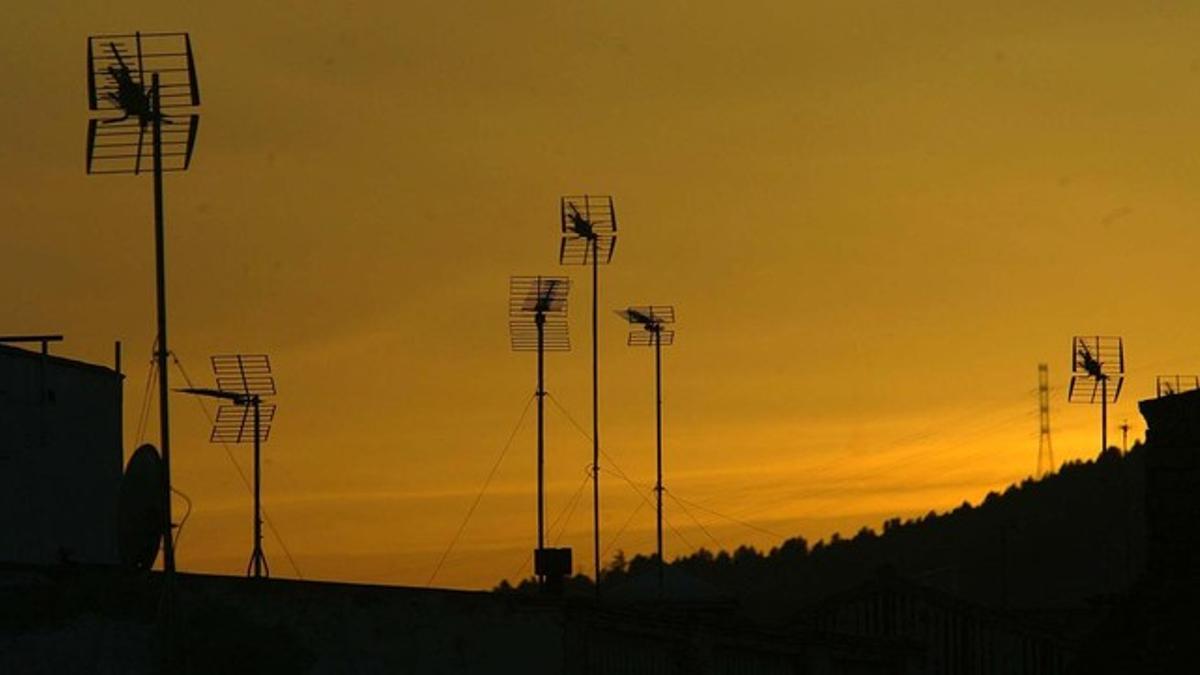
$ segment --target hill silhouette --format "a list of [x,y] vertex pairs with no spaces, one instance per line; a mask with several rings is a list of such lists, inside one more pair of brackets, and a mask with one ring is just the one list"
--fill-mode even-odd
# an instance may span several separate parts
[[[999,608],[1037,610],[1074,608],[1105,601],[1130,589],[1145,567],[1146,535],[1144,497],[1143,446],[1135,445],[1125,456],[1112,447],[1093,460],[1066,463],[1055,473],[1040,480],[1029,479],[948,512],[906,520],[894,519],[884,522],[880,531],[865,527],[851,537],[836,535],[811,545],[802,537],[792,538],[766,552],[746,546],[716,553],[705,549],[669,562],[671,569],[693,576],[735,600],[750,617],[769,622],[787,621],[803,608],[876,577],[882,570],[965,599]],[[627,559],[619,555],[602,576],[602,588],[615,588],[655,569],[654,556],[640,555]],[[591,593],[591,580],[578,575],[568,583],[568,593]],[[514,588],[504,581],[496,590],[533,592],[536,586],[530,578]]]

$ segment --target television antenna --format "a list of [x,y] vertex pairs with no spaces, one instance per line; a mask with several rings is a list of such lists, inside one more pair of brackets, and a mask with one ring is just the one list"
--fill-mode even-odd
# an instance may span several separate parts
[[[87,37],[87,88],[89,108],[86,149],[86,173],[139,175],[148,169],[153,175],[157,325],[155,353],[159,378],[160,443],[164,477],[162,498],[166,515],[163,533],[164,571],[170,574],[176,570],[172,537],[168,388],[167,339],[163,197],[162,181],[164,172],[184,171],[189,167],[199,122],[197,111],[200,101],[190,37],[186,32],[106,34]],[[152,138],[147,150],[145,138],[148,129]]]
[[1125,373],[1125,364],[1122,338],[1117,336],[1074,336],[1072,343],[1072,374],[1068,394],[1068,401],[1073,403],[1094,404],[1099,403],[1101,408],[1101,453],[1107,449],[1107,408],[1110,403],[1116,403],[1121,392]]
[[570,281],[564,276],[514,276],[510,278],[509,307],[509,325],[512,350],[520,352],[537,351],[537,384],[535,393],[537,404],[537,544],[535,551],[535,573],[544,589],[549,584],[548,590],[557,592],[563,577],[570,574],[572,565],[570,548],[545,548],[544,503],[544,400],[546,394],[544,387],[544,355],[545,351],[562,352],[570,350],[567,316],[567,303]]
[[664,590],[663,512],[662,413],[661,347],[673,345],[675,330],[666,326],[675,324],[675,312],[673,306],[650,305],[631,307],[616,313],[636,327],[629,332],[627,344],[631,346],[652,346],[655,350],[656,418],[656,454],[657,476],[654,490],[656,494],[656,522],[658,569],[658,586],[660,597]]
[[1156,397],[1161,398],[1165,396],[1178,394],[1193,390],[1200,389],[1200,376],[1194,375],[1161,375],[1156,377]]
[[217,388],[183,388],[176,391],[229,401],[219,406],[210,435],[210,443],[237,443],[254,442],[253,471],[254,479],[253,548],[246,575],[255,578],[270,577],[269,568],[262,547],[261,484],[261,444],[268,440],[276,411],[276,404],[263,402],[263,398],[276,395],[277,391],[268,355],[263,354],[250,355],[236,354],[212,356],[211,361]]
[[593,489],[593,547],[595,590],[598,598],[600,591],[600,518],[599,457],[600,451],[598,409],[598,350],[597,327],[598,297],[598,266],[610,263],[615,249],[617,224],[612,196],[587,195],[564,196],[560,200],[560,214],[561,236],[559,258],[560,264],[590,265],[592,269],[592,422],[593,455],[591,469]]

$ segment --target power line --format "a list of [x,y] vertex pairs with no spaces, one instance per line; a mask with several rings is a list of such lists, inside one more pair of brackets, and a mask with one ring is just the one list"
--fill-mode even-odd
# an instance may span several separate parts
[[[1025,422],[1033,413],[1025,411],[997,418],[981,417],[980,413],[989,410],[995,411],[995,401],[975,405],[940,425],[933,425],[882,444],[882,448],[898,448],[938,438],[960,444]],[[906,466],[920,465],[935,461],[959,449],[947,446],[937,450],[920,448],[900,453],[867,470],[841,476],[841,480],[849,480]],[[762,534],[783,540],[788,537],[779,533],[668,492],[678,502],[686,503],[694,508]],[[643,493],[643,488],[627,476],[611,456],[601,448],[601,453],[612,469],[606,469],[630,485],[643,498],[638,508],[648,504],[648,498]],[[553,394],[548,394],[549,398],[574,428],[586,438],[590,438],[585,430]],[[807,473],[819,473],[835,468],[846,460],[839,456],[810,469]],[[1017,403],[1018,396],[1002,399],[1003,404]],[[1038,390],[1030,389],[1022,392],[1019,398],[1024,398]],[[972,423],[956,430],[953,428],[966,421]],[[670,528],[687,543],[674,526]],[[604,551],[605,556],[612,548],[611,543]]]
[[[920,466],[939,461],[947,455],[959,453],[954,460],[960,460],[964,457],[956,445],[944,444],[941,448],[915,448],[889,456],[881,453],[875,453],[883,458],[881,462],[846,473],[839,473],[833,470],[846,462],[846,458],[842,455],[834,457],[820,464],[803,468],[804,473],[811,475],[833,474],[835,480],[845,481],[858,480],[904,467]],[[983,425],[972,425],[956,433],[950,432],[932,433],[922,434],[927,438],[941,435],[944,440],[960,444],[965,441],[984,436],[1003,429],[1026,423],[1033,413],[1025,410],[998,420],[979,420]],[[880,444],[882,448],[895,447],[903,444],[893,443]],[[985,448],[981,452],[992,452]]]
[[646,504],[646,501],[639,501],[633,511],[606,547],[602,553],[602,557],[606,557],[611,549],[614,548],[617,542],[624,533],[635,517]]
[[[837,475],[823,482],[845,482],[858,481],[871,476],[890,473],[902,468],[927,465],[931,462],[936,462],[948,454],[959,453],[953,458],[959,465],[965,460],[994,452],[991,448],[985,447],[963,454],[958,446],[948,446],[934,450],[917,449],[889,458],[884,462],[849,473]],[[961,444],[963,440],[967,440],[994,433],[998,430],[1028,423],[1034,413],[1030,411],[1025,411],[988,424],[951,439]],[[845,460],[836,459],[814,468],[807,469],[806,473],[820,473]],[[743,515],[748,516],[761,511],[765,508],[759,508]]]
[[[556,543],[565,533],[567,526],[581,499],[584,489],[591,480],[591,464],[587,468],[588,473],[568,502],[549,525],[548,529],[551,533],[558,525],[560,521],[564,524],[557,535],[551,537],[552,543]],[[513,575],[514,579],[520,579],[526,568],[532,561],[534,553],[530,552],[524,555],[522,564]]]
[[[905,451],[884,459],[881,463],[846,474],[837,475],[836,480],[844,482],[858,480],[877,474],[890,472],[902,467],[926,465],[952,453],[959,452],[959,447],[948,445],[939,449],[932,450],[921,448]],[[965,441],[991,434],[999,430],[1026,423],[1033,413],[1026,410],[997,419],[982,419],[958,431],[937,431],[932,427],[919,434],[909,435],[909,440],[918,435],[923,438],[941,436],[960,445]],[[844,457],[838,457],[804,470],[809,474],[820,474],[834,469],[845,461]],[[782,535],[714,511],[690,502],[696,507],[732,521],[740,523],[752,529],[784,539]],[[991,452],[990,448],[983,448],[967,455],[957,454],[956,460]],[[909,444],[907,440],[883,444],[883,447],[895,447]],[[747,516],[764,510],[760,508],[742,516]],[[1031,388],[1026,394],[1037,391]],[[962,420],[964,416],[955,418]]]
[[152,357],[147,373],[147,379],[142,400],[137,429],[137,445],[140,446],[145,438],[145,431],[150,409],[150,398],[153,392],[153,387],[157,366],[157,360]]
[[703,511],[717,517],[724,519],[760,533],[781,539],[786,539],[786,536],[763,527],[758,526],[743,520],[722,513],[692,501],[673,495],[672,496],[675,500],[684,502],[699,510]]
[[[644,494],[643,489],[646,491],[653,491],[647,486],[640,487],[625,474],[619,468],[613,460],[601,449],[602,454],[617,471],[613,471],[601,466],[601,471],[610,473],[622,479],[642,498],[643,502],[654,508],[654,505],[649,498]],[[692,544],[668,519],[664,517],[664,521],[671,530],[689,549],[694,548]]]
[[664,489],[664,492],[675,501],[680,508],[714,544],[719,551],[725,549],[722,545],[711,533],[687,508],[682,501],[669,491]]
[[[616,461],[605,451],[601,448],[601,454],[613,468],[613,470],[605,469],[601,469],[604,471],[609,471],[626,482],[643,500],[642,505],[650,504],[649,498],[643,494],[643,489],[650,490],[652,489],[646,486],[639,486],[625,474]],[[548,394],[548,398],[577,430],[586,437],[587,433],[583,428],[570,414],[556,398],[553,394]],[[691,549],[691,545],[685,537],[667,520],[668,527]],[[721,515],[721,516],[733,522],[737,522],[741,524],[745,524],[732,517]],[[605,553],[611,549],[611,545],[605,549]],[[761,528],[755,528],[751,526],[751,529],[758,529],[762,532]],[[628,523],[620,530],[623,532]],[[782,538],[782,536],[771,533],[775,536]],[[707,509],[715,515],[720,515]],[[679,498],[672,495],[675,500]]]
[[584,429],[556,398],[553,393],[547,392],[547,396],[555,406],[564,416],[572,426],[584,436],[587,440],[591,441],[591,434]]
[[[1024,411],[1014,416],[1007,417],[994,424],[986,418],[982,418],[976,411],[992,410],[993,412],[1001,410],[991,403],[983,403],[972,407],[965,413],[959,415],[946,422],[928,427],[920,431],[878,445],[882,449],[903,447],[932,439],[949,437],[951,441],[961,441],[981,436],[1011,425],[1030,414]],[[926,447],[919,447],[892,458],[888,463],[868,469],[868,473],[879,473],[881,469],[905,465],[913,460],[933,458],[954,450],[945,446],[940,450],[930,450]],[[823,473],[844,463],[845,457],[838,456],[814,467],[806,467],[805,472],[810,474]],[[956,433],[954,427],[963,421],[975,421]],[[1031,389],[1022,394],[1021,399],[1036,390]],[[861,472],[842,479],[864,476]],[[1003,401],[1011,405],[1016,402],[1014,398]],[[977,425],[983,421],[982,427]]]
[[[556,521],[552,522],[549,529],[551,533],[551,544],[557,544],[565,534],[567,528],[573,515],[581,500],[583,490],[591,479],[590,475],[587,474],[569,501],[568,506],[565,512],[565,517],[561,515]],[[562,520],[562,526],[557,535],[553,534],[554,529],[557,524],[557,520]],[[590,474],[591,468],[590,464],[587,468]]]
[[[998,421],[980,419],[978,411],[990,409],[995,410],[994,403],[981,403],[974,406],[965,412],[940,425],[932,425],[926,428],[882,444],[881,447],[901,447],[932,438],[951,436],[950,440],[960,441],[981,436],[1012,425],[1032,414],[1025,411],[1003,418]],[[949,452],[952,448],[944,448],[939,451],[930,451],[926,448],[919,448],[890,459],[882,468],[901,466],[914,460],[931,458]],[[838,457],[808,469],[807,473],[819,473],[835,468],[846,461],[844,457]],[[550,394],[550,398],[573,426],[586,437],[587,433],[554,396]],[[956,434],[952,429],[958,422],[970,420],[976,422]],[[1016,403],[1019,397],[1013,396],[1002,401],[1004,403]],[[1037,389],[1023,391],[1019,398],[1023,399]],[[623,479],[629,480],[618,467],[615,467]],[[872,467],[869,473],[877,473],[881,467]],[[602,455],[611,462],[612,458],[602,450]],[[851,474],[852,478],[863,474]]]
[[532,403],[536,395],[531,395],[527,400],[520,416],[497,458],[493,464],[481,488],[468,510],[463,520],[446,549],[443,553],[428,580],[426,586],[430,587],[451,552],[461,537],[470,519],[476,510],[483,496],[494,477],[520,429]]

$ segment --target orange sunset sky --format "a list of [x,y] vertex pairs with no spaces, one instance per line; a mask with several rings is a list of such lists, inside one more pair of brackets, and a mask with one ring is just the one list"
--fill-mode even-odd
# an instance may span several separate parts
[[[603,473],[603,546],[629,554],[653,549],[653,512],[636,508],[654,480],[653,353],[624,346],[626,328],[609,310],[629,304],[675,304],[679,317],[677,343],[664,354],[666,484],[673,495],[754,527],[694,507],[695,522],[668,497],[668,555],[746,544],[768,549],[790,535],[816,539],[979,499],[1033,473],[1037,461],[1036,364],[1049,362],[1056,460],[1096,456],[1099,410],[1065,403],[1072,334],[1124,335],[1130,379],[1110,418],[1113,443],[1124,419],[1142,436],[1136,401],[1154,395],[1154,375],[1200,372],[1194,348],[1200,169],[1194,146],[1200,118],[1200,5],[1183,2],[225,2],[36,2],[7,6],[0,26],[4,321],[0,333],[64,332],[55,354],[111,364],[114,339],[125,343],[125,452],[158,435],[155,416],[137,433],[154,329],[151,179],[84,175],[86,35],[91,33],[190,30],[203,98],[193,169],[166,179],[170,344],[198,384],[209,385],[208,354],[270,352],[279,382],[279,415],[264,457],[264,503],[296,566],[269,534],[265,549],[275,575],[425,585],[534,390],[534,355],[510,352],[505,301],[509,274],[571,274],[573,352],[547,356],[547,388],[573,418],[590,430],[589,280],[584,269],[557,265],[559,195],[614,194],[621,228],[614,264],[601,270],[601,419],[604,450],[640,488]],[[176,554],[183,570],[242,574],[250,545],[250,497],[194,400],[173,395],[173,481],[194,503]],[[478,588],[524,573],[534,541],[534,428],[531,411],[435,585]],[[552,403],[548,405],[548,520],[566,512],[550,540],[574,548],[577,569],[591,573],[590,490],[569,510],[590,461],[591,444]],[[246,468],[251,451],[239,445],[232,454]]]

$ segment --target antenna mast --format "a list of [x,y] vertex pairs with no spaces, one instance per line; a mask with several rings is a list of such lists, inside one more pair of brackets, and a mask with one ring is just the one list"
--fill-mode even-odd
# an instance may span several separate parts
[[217,385],[216,389],[186,388],[177,391],[230,401],[219,407],[210,436],[210,443],[242,443],[252,441],[254,446],[253,460],[254,472],[253,540],[252,553],[247,568],[247,576],[254,578],[270,577],[269,569],[262,546],[261,487],[261,444],[268,439],[277,408],[275,404],[263,403],[263,397],[276,395],[277,391],[268,356],[264,354],[252,355],[235,354],[212,356],[211,361]]
[[567,299],[570,281],[565,277],[515,276],[510,279],[509,312],[511,344],[514,351],[537,351],[537,384],[535,392],[537,399],[537,530],[535,556],[535,573],[543,590],[551,592],[560,592],[563,577],[569,575],[572,567],[570,548],[549,548],[545,547],[544,502],[544,400],[546,393],[544,387],[544,351],[570,351],[567,321]]
[[1051,442],[1049,398],[1048,365],[1044,363],[1038,365],[1039,391],[1038,395],[1039,405],[1039,442],[1036,477],[1042,478],[1054,471],[1055,467]]
[[665,563],[663,541],[663,490],[662,431],[662,402],[661,347],[673,345],[675,330],[663,326],[675,323],[675,314],[673,306],[639,306],[616,312],[632,325],[639,326],[630,331],[627,344],[631,346],[653,346],[655,351],[656,425],[656,459],[657,475],[655,487],[656,497],[656,530],[659,598],[663,597]]
[[593,456],[591,470],[593,489],[593,542],[594,588],[598,600],[600,593],[600,520],[599,455],[600,451],[598,409],[598,348],[597,329],[598,295],[598,265],[610,263],[616,243],[616,218],[612,196],[564,196],[560,201],[560,219],[562,235],[560,246],[560,264],[590,265],[592,269],[592,388]]
[[[159,417],[164,484],[163,569],[169,575],[175,571],[171,510],[171,486],[167,356],[169,352],[167,335],[163,189],[162,182],[164,171],[185,171],[189,166],[199,120],[196,110],[200,102],[189,35],[185,33],[139,33],[89,36],[87,44],[89,110],[86,163],[87,174],[140,174],[149,163],[153,178],[157,324],[155,354],[159,376]],[[152,132],[149,151],[144,142],[147,128]]]

